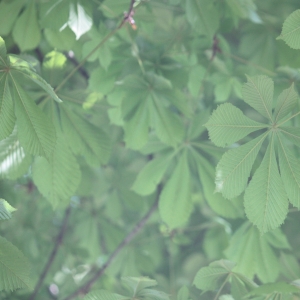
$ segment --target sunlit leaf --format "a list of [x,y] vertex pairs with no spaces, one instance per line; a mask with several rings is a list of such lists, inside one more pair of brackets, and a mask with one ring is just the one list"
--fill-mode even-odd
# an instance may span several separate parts
[[9,204],[6,200],[0,198],[0,220],[6,220],[11,218],[11,213],[15,211],[16,209]]

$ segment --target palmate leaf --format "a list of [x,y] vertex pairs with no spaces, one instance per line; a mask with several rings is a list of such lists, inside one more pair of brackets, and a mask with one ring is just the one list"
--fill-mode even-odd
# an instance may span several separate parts
[[109,158],[110,154],[111,144],[109,139],[106,133],[74,112],[66,106],[61,105],[60,106],[60,115],[62,127],[62,131],[64,135],[66,140],[74,154],[79,154],[84,156],[88,164],[93,167],[102,163],[106,163]]
[[10,179],[15,179],[23,175],[28,170],[31,163],[32,159],[30,155],[25,155],[24,149],[22,147],[17,136],[17,130],[15,129],[11,135],[7,139],[0,141],[0,176]]
[[269,77],[262,75],[263,76],[247,77],[248,82],[243,86],[242,92],[244,101],[256,110],[262,115],[272,121],[272,109],[273,97],[274,83]]
[[279,226],[283,223],[288,211],[288,200],[281,177],[279,173],[274,148],[274,138],[273,136],[261,164],[255,173],[248,187],[245,192],[245,211],[249,220],[259,228],[262,233],[266,232]]
[[193,205],[191,198],[191,177],[187,159],[186,154],[187,153],[183,153],[175,169],[170,178],[165,185],[159,199],[159,210],[162,220],[172,229],[183,225],[189,218]]
[[223,155],[221,159],[216,168],[216,191],[221,192],[223,196],[230,199],[239,195],[243,192],[247,185],[251,170],[254,162],[260,149],[263,142],[267,136],[268,132],[241,146],[228,151]]
[[220,147],[224,147],[238,141],[250,133],[258,130],[267,127],[267,125],[253,121],[244,115],[241,110],[229,103],[227,103],[219,106],[212,114],[209,120],[205,125],[209,132],[209,136],[213,143]]
[[40,110],[34,102],[26,93],[12,76],[11,79],[13,88],[13,92],[15,108],[15,114],[17,119],[16,123],[18,128],[18,136],[22,146],[27,153],[35,155],[40,155],[45,157],[49,159],[50,158],[55,146],[56,137],[55,130],[53,125],[46,115]]
[[75,192],[80,182],[81,174],[80,169],[75,157],[73,155],[65,142],[64,137],[60,135],[57,140],[54,151],[49,161],[42,157],[36,158],[32,170],[33,179],[39,190],[49,201],[56,208],[59,204],[68,204],[69,199]]
[[287,194],[290,201],[295,207],[300,208],[300,162],[290,150],[286,147],[284,145],[282,138],[282,133],[277,137],[279,137],[278,153],[281,176]]
[[0,290],[12,291],[19,288],[23,288],[32,289],[32,284],[30,280],[30,266],[28,261],[24,255],[13,245],[4,238],[0,237]]
[[4,220],[11,219],[11,213],[15,211],[16,209],[9,204],[6,200],[0,198],[0,220]]
[[9,136],[12,132],[15,124],[15,117],[14,112],[13,103],[8,83],[8,76],[5,72],[0,79],[0,140],[2,140]]
[[286,43],[289,46],[294,49],[300,49],[300,8],[289,15],[285,21],[284,21],[281,34],[277,39],[283,39]]
[[[276,280],[279,273],[279,262],[274,251],[271,246],[272,246],[266,238],[262,238],[259,231],[256,227],[250,225],[249,222],[245,222],[233,235],[230,241],[229,247],[225,250],[225,254],[228,259],[237,263],[233,271],[243,274],[249,278],[252,278],[255,274],[263,282],[270,282]],[[266,233],[263,237],[270,235],[270,233]]]
[[292,84],[289,88],[285,90],[279,95],[277,103],[275,108],[274,115],[274,122],[278,122],[279,121],[290,113],[295,107],[297,103],[298,95],[295,90],[294,88],[294,84]]

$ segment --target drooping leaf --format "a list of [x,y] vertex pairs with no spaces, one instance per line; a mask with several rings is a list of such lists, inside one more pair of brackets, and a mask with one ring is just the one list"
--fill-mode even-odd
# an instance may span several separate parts
[[289,15],[287,19],[284,21],[281,34],[278,38],[278,39],[282,39],[285,41],[287,45],[294,49],[300,49],[300,8]]
[[21,51],[31,50],[37,47],[41,39],[41,35],[37,17],[36,5],[35,1],[29,1],[28,5],[16,22],[12,34],[14,39],[18,45]]
[[259,75],[261,76],[249,77],[247,75],[247,82],[243,86],[242,92],[244,101],[256,110],[262,115],[272,121],[272,110],[273,96],[274,84],[272,80],[268,77],[263,75]]
[[0,198],[0,220],[6,220],[11,218],[11,213],[15,211],[16,209],[9,204],[6,200]]
[[83,6],[78,2],[77,1],[76,5],[72,3],[70,5],[70,11],[68,24],[69,26],[75,34],[76,36],[77,41],[82,35],[90,30],[92,26],[92,19],[89,15],[85,10]]
[[214,6],[214,2],[207,0],[191,0],[186,2],[186,8],[187,18],[189,22],[193,27],[199,34],[206,35],[212,39],[217,30],[219,26],[219,14],[218,10]]
[[66,107],[61,105],[60,115],[63,128],[63,133],[71,149],[74,154],[80,154],[84,156],[88,164],[89,164],[93,167],[102,163],[106,163],[110,155],[111,144],[109,139],[105,132],[98,128],[94,125],[83,118],[76,113]]
[[59,136],[57,140],[53,154],[48,161],[42,157],[36,158],[34,163],[32,172],[34,181],[40,191],[49,201],[55,208],[60,204],[68,204],[69,199],[75,192],[80,182],[81,174],[79,166],[75,158],[66,144],[63,136]]
[[264,233],[281,225],[285,218],[288,211],[288,201],[282,180],[279,173],[274,148],[274,138],[273,136],[261,164],[255,173],[248,187],[245,192],[245,211],[250,221],[257,226],[262,233]]
[[56,136],[54,126],[48,118],[37,106],[16,81],[12,77],[13,91],[14,100],[15,106],[15,113],[17,120],[16,122],[18,130],[18,136],[21,144],[25,151],[31,154],[36,155],[40,155],[45,157],[49,159],[54,149],[56,140]]
[[278,152],[281,176],[286,192],[288,196],[289,200],[295,207],[300,208],[300,161],[293,154],[284,144],[284,139],[283,141],[280,134],[279,137],[279,141]]
[[294,84],[292,84],[290,88],[284,90],[279,96],[276,105],[274,113],[274,122],[277,122],[288,115],[295,107],[297,103],[298,95],[294,88]]
[[244,115],[241,110],[229,103],[227,103],[219,106],[212,114],[209,120],[205,125],[209,132],[210,138],[215,145],[222,147],[224,147],[238,141],[250,133],[266,127],[267,125],[253,121]]
[[11,57],[11,62],[12,68],[11,73],[13,76],[15,72],[19,74],[21,74],[27,78],[28,78],[37,84],[53,99],[59,103],[63,101],[57,96],[57,95],[51,86],[39,75],[29,63],[22,59],[21,58]]
[[193,205],[191,199],[191,190],[190,171],[188,166],[188,162],[185,153],[180,158],[178,163],[173,173],[170,178],[165,185],[161,194],[159,202],[159,209],[162,220],[171,228],[175,228],[183,225],[188,219],[192,210]]
[[12,291],[21,288],[32,289],[32,284],[30,278],[30,266],[28,261],[21,251],[3,237],[0,237],[0,262],[1,266],[0,271],[0,290]]
[[0,141],[4,139],[9,136],[12,132],[15,124],[15,117],[14,112],[13,103],[8,82],[8,75],[4,73],[0,79]]
[[23,175],[28,170],[30,165],[32,161],[31,156],[25,154],[24,150],[20,144],[19,140],[17,136],[17,130],[15,129],[11,135],[7,139],[0,141],[0,176],[10,179],[15,179]]
[[268,134],[266,133],[239,147],[228,151],[223,155],[217,166],[216,171],[216,191],[222,193],[224,197],[228,198],[232,198],[238,196],[245,190],[252,167],[255,160],[263,142]]
[[131,189],[137,193],[144,196],[153,193],[161,180],[170,162],[170,159],[167,155],[167,158],[165,155],[158,157],[147,163],[147,165],[141,170],[136,179]]

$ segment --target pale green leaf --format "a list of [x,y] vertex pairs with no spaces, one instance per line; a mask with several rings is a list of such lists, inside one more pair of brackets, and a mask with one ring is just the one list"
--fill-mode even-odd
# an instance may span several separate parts
[[248,187],[245,192],[245,211],[250,221],[257,226],[262,233],[264,233],[281,225],[285,218],[288,211],[288,201],[282,180],[279,173],[274,148],[273,136],[263,160],[261,164],[255,173]]
[[26,172],[27,172],[32,161],[31,156],[26,155],[17,137],[17,130],[15,129],[11,135],[7,139],[0,141],[0,176],[10,179],[15,179],[21,176]]
[[15,72],[21,74],[27,78],[28,78],[37,84],[53,99],[59,103],[63,101],[56,95],[56,94],[52,87],[39,75],[29,63],[22,59],[18,57],[11,57],[12,64],[11,72],[10,74],[14,75]]
[[55,147],[56,137],[55,130],[53,124],[44,113],[43,111],[39,109],[32,99],[29,98],[29,97],[17,82],[12,78],[13,86],[13,92],[15,107],[15,113],[17,120],[18,136],[21,144],[25,151],[31,154],[36,155],[40,155],[45,157],[49,159]]
[[[4,220],[11,219],[11,213],[15,211],[16,209],[9,204],[6,200],[0,198],[0,220]],[[1,253],[1,248],[0,251]]]
[[0,140],[2,140],[9,136],[12,132],[15,124],[15,120],[14,109],[11,95],[10,90],[8,83],[8,78],[6,73],[4,73],[0,79]]
[[[253,291],[248,294],[248,296],[259,295],[267,295],[269,300],[270,299],[285,299],[283,298],[282,298],[282,294],[286,294],[295,293],[299,294],[300,292],[300,291],[296,286],[289,284],[285,282],[278,282],[274,283],[271,283],[265,284],[253,290]],[[273,293],[277,294],[279,293],[280,294],[280,298],[270,298],[270,294],[274,294]]]
[[283,39],[286,43],[289,46],[294,49],[300,49],[300,8],[289,15],[285,21],[284,21],[281,34],[278,38],[279,39]]
[[0,290],[12,291],[21,288],[32,289],[32,284],[30,278],[30,266],[28,261],[21,251],[4,238],[0,237]]
[[170,162],[170,157],[168,156],[163,155],[163,156],[158,157],[147,163],[147,164],[139,173],[131,189],[137,193],[143,196],[151,194],[155,191],[156,187],[162,179],[163,176]]
[[222,157],[217,166],[216,171],[216,191],[221,192],[223,196],[230,199],[239,195],[243,192],[247,185],[251,170],[254,162],[261,147],[261,146],[267,135],[266,133],[237,148],[232,149],[226,152]]
[[189,22],[192,26],[198,33],[198,34],[205,35],[212,39],[214,35],[219,27],[219,13],[215,6],[213,2],[209,0],[190,0],[186,2],[186,10],[187,18]]
[[92,26],[92,19],[85,10],[83,6],[82,6],[78,1],[76,5],[72,3],[70,5],[70,11],[68,24],[71,29],[75,34],[76,36],[76,40],[78,40],[82,35],[90,30]]
[[105,290],[95,290],[90,292],[82,299],[85,300],[124,300],[122,299],[126,300],[129,298],[116,294],[115,294]]
[[243,205],[241,199],[237,198],[229,200],[224,198],[220,193],[215,193],[215,186],[214,182],[215,172],[213,166],[204,158],[197,154],[196,156],[194,155],[199,176],[202,185],[203,191],[205,198],[209,205],[212,209],[214,211],[218,214],[227,218],[236,218],[243,217]]
[[97,127],[80,116],[76,113],[61,104],[60,114],[63,133],[71,149],[74,154],[80,154],[84,156],[88,164],[94,167],[108,161],[110,155],[111,145],[109,138],[104,131]]
[[[7,56],[7,52],[4,40],[0,37],[0,66],[2,70],[2,67],[8,67],[10,64],[9,60]],[[1,2],[0,6],[2,4]]]
[[279,96],[277,101],[274,113],[274,121],[277,122],[281,120],[282,118],[287,116],[295,107],[297,103],[298,97],[298,95],[294,88],[294,84],[292,84],[290,88],[283,90],[282,92]]
[[148,110],[149,112],[148,106],[146,101],[142,101],[138,106],[132,118],[127,121],[124,126],[125,135],[124,139],[126,143],[126,146],[130,148],[135,150],[140,149],[147,143],[149,131],[149,115]]
[[14,25],[22,7],[24,6],[24,1],[22,0],[12,0],[8,1],[1,1],[0,6],[0,18],[1,22],[0,31],[0,35],[4,35],[4,36],[9,34],[13,26]]
[[158,300],[169,300],[169,296],[165,293],[164,292],[152,289],[142,289],[141,291],[137,293],[137,298],[140,299]]
[[148,288],[156,286],[157,284],[156,280],[151,279],[147,277],[121,277],[122,281],[125,285],[129,287],[131,293],[135,294],[136,295],[142,290]]
[[243,86],[242,92],[244,101],[256,110],[262,115],[272,121],[272,111],[273,95],[274,85],[273,81],[269,77],[262,75],[258,76],[250,77],[247,76],[247,82]]
[[284,145],[283,141],[279,135],[279,140],[278,153],[280,168],[281,176],[286,192],[288,196],[289,200],[295,207],[300,208],[300,162],[290,150]]
[[189,288],[188,290],[187,286],[182,286],[178,292],[177,296],[177,300],[188,300],[189,298]]
[[74,44],[76,40],[75,34],[73,32],[69,27],[66,27],[65,29],[61,31],[57,30],[52,30],[47,28],[44,30],[44,34],[46,39],[52,47],[58,50],[63,51],[70,51],[73,47]]
[[159,209],[162,220],[171,228],[175,228],[181,226],[186,223],[189,217],[193,207],[191,196],[191,184],[190,171],[188,166],[188,162],[185,153],[180,158],[178,163],[175,169],[170,178],[165,185],[162,192],[160,196],[159,205]]
[[296,146],[300,147],[300,129],[299,127],[281,126],[279,128],[281,133],[288,139],[293,142]]
[[123,12],[128,10],[130,2],[129,4],[127,0],[107,0],[103,1],[100,7],[100,8],[107,18],[114,18],[122,14],[123,14]]
[[222,147],[224,147],[238,141],[250,133],[266,127],[267,125],[253,121],[244,115],[241,110],[229,103],[226,103],[219,106],[212,114],[208,121],[205,125],[209,132],[210,138],[215,145]]
[[57,140],[53,154],[48,161],[42,157],[36,158],[32,170],[33,179],[40,192],[44,195],[55,208],[60,204],[68,204],[70,198],[75,192],[80,182],[81,174],[79,166],[75,158],[69,149],[63,136],[59,136]]
[[36,4],[35,1],[29,1],[28,5],[21,15],[17,20],[13,29],[12,34],[15,41],[21,50],[22,51],[30,50],[36,48],[39,43],[41,38],[41,34],[37,18]]

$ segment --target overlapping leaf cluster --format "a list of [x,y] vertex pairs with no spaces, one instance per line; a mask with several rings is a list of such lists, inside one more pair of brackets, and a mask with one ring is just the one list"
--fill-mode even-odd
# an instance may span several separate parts
[[[245,116],[241,110],[229,103],[221,105],[215,110],[206,125],[211,139],[217,146],[223,147],[239,141],[250,133],[264,129],[257,137],[237,148],[229,150],[225,153],[217,166],[216,173],[216,190],[221,193],[227,198],[232,198],[237,196],[245,190],[244,200],[245,210],[249,220],[255,224],[261,232],[266,232],[279,226],[284,220],[288,211],[288,199],[295,206],[299,208],[300,186],[299,163],[296,157],[286,144],[286,140],[290,140],[299,146],[299,129],[289,126],[289,120],[298,115],[297,111],[293,116],[289,116],[296,106],[298,98],[293,86],[281,92],[273,111],[273,81],[264,75],[254,77],[248,77],[248,81],[243,87],[243,97],[245,102],[253,108],[266,119],[266,124],[254,121]],[[268,143],[263,160],[248,183],[253,165],[265,139]],[[279,162],[280,172],[279,172],[276,154]]]

